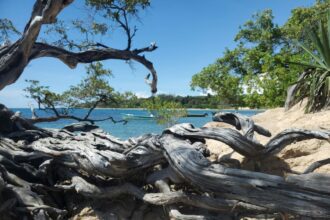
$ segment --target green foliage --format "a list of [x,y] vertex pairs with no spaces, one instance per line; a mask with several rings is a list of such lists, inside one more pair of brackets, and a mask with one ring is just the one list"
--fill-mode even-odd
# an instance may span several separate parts
[[247,21],[240,29],[234,40],[245,44],[246,43],[254,44],[256,47],[254,48],[258,50],[254,52],[260,52],[258,51],[264,52],[273,50],[275,45],[276,45],[280,42],[282,35],[282,31],[273,21],[274,17],[271,9],[266,10],[258,13],[252,16],[252,20]]
[[111,75],[111,71],[104,68],[101,62],[96,62],[88,65],[86,69],[87,76],[78,84],[74,86],[72,86],[67,90],[60,94],[55,93],[49,90],[49,87],[40,85],[39,81],[33,80],[26,80],[30,85],[24,89],[27,93],[26,97],[30,98],[36,101],[39,105],[40,108],[41,104],[45,109],[60,109],[62,114],[68,114],[69,110],[73,108],[82,107],[95,107],[101,103],[109,102],[109,101],[114,99],[114,92],[113,88],[108,85],[108,80]]
[[184,108],[209,108],[216,109],[220,107],[220,105],[219,101],[216,97],[209,94],[205,96],[177,96],[165,94],[158,94],[160,95],[156,96],[165,101],[173,102],[177,102],[178,103]]
[[145,8],[150,6],[150,0],[85,0],[86,4],[90,6],[94,7],[98,10],[102,10],[102,9],[106,10],[108,16],[111,17],[115,17],[119,15],[115,12],[117,11],[111,11],[116,7],[120,7],[125,9],[128,13],[137,15],[136,14],[138,13],[139,9],[145,9]]
[[319,20],[318,25],[312,29],[308,28],[308,36],[309,40],[312,44],[316,50],[310,48],[303,43],[298,43],[301,48],[313,59],[309,62],[305,62],[301,61],[300,65],[310,69],[306,71],[302,79],[297,82],[297,86],[295,92],[295,98],[299,101],[306,97],[308,98],[308,100],[306,108],[306,112],[311,112],[318,111],[329,106],[330,104],[330,10],[329,8],[327,20]]
[[[253,20],[249,20],[241,27],[235,39],[238,43],[237,47],[231,50],[226,49],[223,55],[213,64],[211,64],[200,72],[193,76],[191,85],[193,89],[199,88],[206,89],[210,89],[217,94],[220,101],[230,104],[242,105],[257,108],[266,106],[283,104],[283,100],[285,96],[285,90],[284,86],[279,86],[281,79],[275,75],[288,71],[283,69],[283,64],[279,62],[278,58],[274,52],[276,47],[281,41],[281,30],[277,25],[273,23],[273,17],[271,9],[253,15]],[[272,70],[282,67],[282,71],[279,71],[275,74]],[[273,97],[268,96],[282,97],[274,102]],[[266,76],[259,79],[261,74]],[[272,87],[267,87],[270,85],[275,85]]]
[[156,118],[158,124],[165,125],[166,127],[170,127],[170,126],[175,124],[180,117],[183,117],[187,115],[187,110],[185,109],[177,102],[162,100],[161,98],[157,97],[150,97],[152,98],[146,100],[144,104],[144,108],[148,110],[150,114],[154,115]]
[[[179,96],[164,94],[160,94],[156,96],[163,100],[169,102],[173,102],[177,103],[184,108],[218,109],[221,108],[231,108],[236,107],[233,105],[221,104],[216,96],[209,95],[203,96]],[[134,93],[130,92],[126,92],[122,93],[113,93],[114,99],[118,102],[110,102],[100,103],[99,107],[116,108],[145,108],[144,102],[149,99],[146,98],[137,97]]]
[[116,101],[117,99],[117,102],[106,102],[104,106],[103,107],[122,108],[141,108],[143,107],[144,99],[141,99],[136,96],[133,92],[127,91],[126,92],[120,93],[115,93],[114,96]]
[[109,47],[101,43],[102,36],[111,36],[118,28],[123,30],[125,35],[127,36],[127,49],[131,48],[132,41],[137,31],[137,27],[131,25],[129,21],[138,18],[139,12],[150,6],[150,0],[85,0],[86,8],[88,11],[88,16],[66,21],[59,20],[54,24],[48,25],[45,31],[46,36],[52,35],[52,38],[46,37],[41,39],[43,42],[67,49],[80,51],[90,49],[101,47]]
[[8,19],[0,19],[0,43],[8,41],[10,39],[11,35],[20,35],[20,33],[15,27],[12,22]]
[[282,30],[282,31],[284,35],[287,39],[294,39],[308,41],[308,40],[305,35],[309,32],[307,31],[306,33],[306,27],[314,24],[321,20],[323,20],[326,18],[325,15],[326,11],[329,9],[330,5],[330,1],[328,0],[317,0],[315,4],[311,7],[300,7],[293,9],[290,17],[287,22],[283,25]]
[[243,101],[247,107],[252,108],[259,108],[264,106],[264,103],[265,101],[262,94],[264,92],[263,91],[260,87],[260,85],[262,82],[258,75],[249,74],[245,76],[244,76],[242,84],[243,86],[244,84],[243,88],[246,95],[243,96]]
[[[109,71],[102,68],[99,72],[98,70],[102,65],[95,63],[91,66],[87,66],[87,70],[88,74],[78,85],[72,86],[67,90],[60,94],[55,93],[50,91],[49,87],[40,85],[39,81],[33,80],[25,80],[30,84],[25,90],[27,93],[26,97],[30,98],[37,101],[40,100],[42,105],[47,108],[52,108],[48,103],[54,103],[57,108],[63,108],[62,112],[66,109],[83,107],[88,108],[92,106],[98,99],[100,97],[107,95],[107,99],[103,100],[97,104],[98,107],[119,108],[148,108],[153,103],[160,106],[164,105],[172,109],[173,106],[175,109],[198,108],[210,108],[214,109],[221,108],[232,108],[233,106],[228,106],[224,103],[219,102],[218,98],[211,95],[203,96],[177,96],[161,94],[156,97],[156,101],[152,102],[153,98],[139,98],[132,92],[127,92],[119,93],[114,91],[113,88],[106,84],[105,83],[111,75]],[[45,97],[50,100],[50,102],[46,102]],[[95,74],[97,71],[99,74]]]
[[68,114],[70,109],[66,107],[66,103],[67,104],[63,95],[50,91],[48,86],[46,86],[40,85],[40,82],[36,80],[26,80],[26,81],[29,85],[23,90],[27,93],[25,97],[30,98],[36,101],[38,105],[38,107],[47,110],[55,109],[56,108],[58,113],[63,114]]
[[63,94],[67,103],[74,107],[86,106],[90,106],[94,103],[100,100],[100,102],[105,102],[111,99],[115,90],[109,85],[108,81],[111,76],[111,71],[104,68],[102,62],[96,62],[88,65],[86,69],[87,76],[77,85],[71,86],[69,90],[65,91]]
[[240,96],[239,95],[241,90],[240,85],[240,78],[232,75],[228,72],[226,66],[216,63],[210,65],[206,67],[198,74],[193,76],[191,84],[192,89],[202,88],[206,93],[209,89],[217,93],[218,97],[220,97],[219,104],[239,104],[240,100]]
[[[253,15],[251,20],[247,21],[240,29],[235,38],[237,45],[234,49],[226,49],[222,56],[203,70],[192,77],[191,85],[192,89],[209,89],[217,95],[220,100],[226,101],[232,104],[237,103],[244,106],[254,107],[270,107],[283,106],[288,86],[292,85],[296,80],[305,67],[296,65],[289,65],[289,63],[295,62],[306,59],[307,55],[304,51],[292,44],[291,39],[306,39],[306,31],[303,29],[302,24],[313,24],[315,21],[324,20],[324,10],[330,7],[329,1],[317,1],[316,4],[308,8],[297,8],[293,10],[291,15],[287,22],[282,26],[275,24],[273,15],[271,10],[266,10]],[[311,40],[304,40],[312,48]],[[235,102],[235,97],[239,97],[239,101]]]

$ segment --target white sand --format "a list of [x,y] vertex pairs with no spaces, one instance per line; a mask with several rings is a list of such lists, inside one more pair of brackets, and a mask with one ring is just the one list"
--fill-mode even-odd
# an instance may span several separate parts
[[[288,146],[284,149],[275,157],[269,158],[262,163],[262,172],[270,173],[280,175],[284,175],[293,171],[300,172],[304,171],[311,163],[323,159],[330,158],[330,142],[318,140],[309,140],[295,143]],[[253,117],[254,121],[258,124],[270,130],[273,136],[282,131],[288,128],[292,128],[313,129],[317,130],[322,129],[330,130],[330,110],[320,112],[312,114],[305,114],[304,112],[303,105],[298,104],[288,111],[286,113],[283,108],[277,108],[268,110]],[[220,142],[212,140],[207,140],[207,144],[210,150],[214,155],[210,159],[214,159],[219,156],[232,152],[231,148]],[[231,157],[241,161],[244,169],[252,169],[252,164],[244,159],[244,157],[235,152]],[[204,126],[214,127],[224,127],[232,126],[221,123],[211,122]],[[314,172],[330,173],[330,165],[325,165]],[[256,135],[257,139],[264,144],[270,139],[259,135]]]

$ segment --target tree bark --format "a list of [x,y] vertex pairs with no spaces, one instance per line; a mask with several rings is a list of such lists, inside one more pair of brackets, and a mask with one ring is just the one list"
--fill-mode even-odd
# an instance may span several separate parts
[[25,27],[22,37],[14,43],[10,45],[2,47],[0,50],[0,89],[1,91],[4,87],[13,83],[19,78],[27,64],[28,64],[30,55],[34,44],[39,34],[41,28],[43,24],[50,24],[56,22],[56,16],[60,13],[62,9],[71,4],[73,0],[50,0],[44,1],[40,0],[36,0],[33,9],[31,16],[29,21]]
[[[308,131],[304,130],[283,132],[273,138],[264,146],[259,144],[253,137],[253,131],[244,128],[244,122],[241,126],[242,134],[232,129],[216,128],[218,129],[196,128],[189,124],[176,125],[164,131],[162,135],[153,135],[149,134],[123,141],[116,138],[97,128],[93,128],[88,132],[71,133],[68,129],[52,130],[27,130],[11,133],[2,133],[0,140],[0,211],[8,219],[16,219],[25,216],[31,218],[68,218],[74,216],[74,207],[85,202],[90,205],[92,201],[98,204],[112,201],[116,198],[124,199],[123,194],[135,199],[137,210],[131,215],[143,217],[148,207],[165,206],[167,218],[186,219],[226,219],[269,214],[276,216],[283,212],[287,215],[326,219],[330,218],[330,189],[328,185],[330,178],[328,174],[316,174],[289,175],[284,177],[226,167],[220,164],[210,162],[207,158],[208,150],[202,142],[204,138],[211,138],[225,142],[252,160],[259,161],[260,155],[265,156],[268,148],[280,150],[292,141],[312,138],[329,139],[329,131]],[[238,114],[229,117],[241,118]],[[247,136],[244,132],[252,132]]]
[[141,54],[145,52],[151,52],[158,48],[154,43],[151,46],[133,50],[121,50],[110,48],[105,48],[93,49],[80,52],[76,52],[68,51],[64,49],[44,43],[36,42],[41,28],[43,24],[53,24],[56,20],[56,16],[66,7],[74,1],[72,0],[36,0],[30,19],[25,28],[21,38],[12,44],[0,47],[0,90],[9,85],[16,82],[23,72],[25,68],[32,59],[36,59],[42,57],[52,57],[60,60],[71,68],[75,68],[78,63],[90,63],[95,61],[99,61],[111,59],[122,60],[133,60],[142,64],[150,71],[153,78],[150,85],[152,93],[157,93],[157,74],[152,63]]

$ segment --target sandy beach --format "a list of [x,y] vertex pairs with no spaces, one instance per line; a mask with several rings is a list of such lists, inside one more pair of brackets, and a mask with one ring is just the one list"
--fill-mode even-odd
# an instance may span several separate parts
[[[308,140],[295,143],[288,146],[284,149],[276,156],[263,161],[261,165],[261,172],[280,175],[283,176],[289,173],[298,173],[304,171],[311,163],[324,159],[329,158],[330,154],[330,142],[319,140]],[[330,110],[327,110],[312,114],[305,114],[303,105],[298,104],[288,111],[284,111],[284,108],[277,108],[268,110],[252,117],[256,123],[266,128],[271,132],[273,137],[278,133],[289,128],[295,128],[317,130],[323,129],[330,130]],[[231,148],[220,142],[212,140],[207,140],[207,144],[213,155],[212,155],[211,159],[215,160],[217,158],[232,152]],[[239,154],[235,152],[232,157],[242,162],[242,168],[250,170],[254,167],[247,161]],[[229,125],[216,122],[210,122],[204,126],[211,127],[232,127]],[[315,172],[326,173],[330,173],[330,165],[327,165],[315,170]],[[256,137],[263,145],[270,139],[257,134]]]

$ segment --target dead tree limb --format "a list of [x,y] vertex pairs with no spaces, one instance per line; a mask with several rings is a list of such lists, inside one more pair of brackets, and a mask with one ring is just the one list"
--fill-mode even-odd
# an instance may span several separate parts
[[[316,182],[312,182],[308,187],[303,185],[297,185],[298,181],[295,181],[289,178],[288,181],[281,177],[260,173],[235,169],[227,168],[220,165],[210,163],[200,152],[193,148],[191,144],[170,134],[164,134],[161,139],[161,144],[166,153],[165,155],[172,168],[188,183],[197,186],[203,190],[224,196],[227,198],[235,199],[249,203],[259,205],[270,210],[319,218],[330,218],[330,210],[327,208],[330,204],[330,196],[329,198],[330,189],[324,187],[320,188]],[[318,178],[317,182],[322,181],[320,184],[326,185],[330,180],[330,175],[322,175],[322,178]]]
[[22,37],[13,44],[6,46],[2,47],[0,53],[0,89],[1,91],[4,87],[13,83],[19,78],[23,71],[26,65],[28,64],[30,55],[35,42],[39,34],[42,24],[50,24],[56,22],[56,16],[67,6],[72,3],[73,0],[57,1],[51,0],[43,1],[37,0],[34,5],[32,13],[29,21],[25,27]]
[[52,57],[60,60],[71,68],[75,68],[78,63],[90,63],[95,61],[99,61],[111,59],[129,61],[127,60],[132,60],[142,64],[150,71],[153,77],[151,87],[152,94],[157,92],[157,74],[152,63],[141,53],[154,51],[157,47],[154,43],[151,46],[133,50],[120,50],[106,47],[78,52],[69,51],[59,47],[40,42],[36,42],[42,25],[55,23],[57,15],[66,7],[74,1],[72,0],[45,0],[47,1],[36,0],[30,19],[25,28],[21,38],[12,44],[2,46],[0,49],[0,89],[1,91],[4,87],[13,83],[19,78],[30,61],[37,58],[44,57]]
[[[328,185],[330,178],[328,174],[313,173],[283,177],[239,169],[228,168],[219,164],[210,162],[207,158],[208,153],[202,139],[210,137],[224,142],[243,152],[253,160],[264,154],[265,147],[232,129],[219,129],[195,128],[189,124],[181,124],[165,130],[162,135],[146,135],[122,141],[98,129],[93,129],[88,132],[74,133],[64,129],[47,130],[47,136],[32,130],[22,131],[13,138],[13,133],[0,133],[0,212],[12,219],[27,217],[35,219],[42,218],[68,218],[74,215],[71,204],[75,205],[84,201],[108,202],[126,195],[131,199],[136,198],[137,207],[148,206],[166,206],[170,216],[182,219],[207,219],[252,216],[263,214],[287,213],[293,216],[330,219],[330,189]],[[303,131],[283,132],[273,138],[268,146],[275,146],[279,149],[295,140],[314,138],[326,139],[330,133],[325,132]],[[140,217],[144,212],[138,212]],[[243,146],[236,146],[238,142]],[[195,207],[199,209],[192,209],[188,207]]]
[[86,51],[78,52],[73,52],[65,50],[65,49],[43,43],[37,42],[33,46],[28,60],[36,59],[42,57],[51,57],[56,58],[60,60],[65,64],[71,68],[75,68],[78,63],[90,63],[96,61],[100,61],[112,59],[117,60],[133,60],[143,65],[150,71],[153,78],[151,86],[151,91],[156,94],[157,91],[157,74],[152,62],[151,62],[142,55],[141,54],[145,52],[151,52],[157,49],[157,45],[153,45],[144,48],[132,50],[120,50],[112,48],[107,48],[91,49]]
[[167,129],[165,132],[171,133],[179,137],[192,138],[199,140],[208,139],[212,139],[220,141],[228,145],[234,150],[244,156],[248,158],[260,159],[264,159],[279,152],[288,145],[292,143],[310,139],[330,140],[330,132],[325,130],[314,131],[301,129],[288,129],[281,132],[271,139],[270,139],[266,145],[262,145],[253,138],[253,131],[250,135],[252,136],[247,137],[243,135],[239,132],[235,130],[228,128],[208,128],[204,127],[200,128],[195,128],[192,124],[186,123],[178,124],[172,127]]
[[262,135],[269,137],[271,136],[271,133],[266,129],[254,123],[254,121],[250,118],[246,116],[236,113],[223,113],[222,112],[215,114],[213,117],[213,121],[227,123],[233,125],[238,130],[242,130],[244,136],[245,136],[250,139],[253,139],[254,131]]

